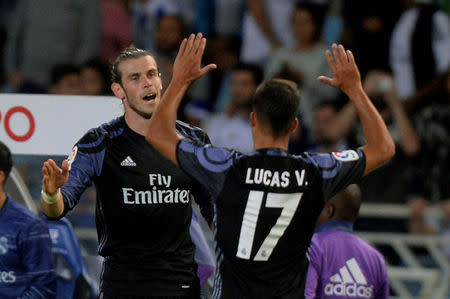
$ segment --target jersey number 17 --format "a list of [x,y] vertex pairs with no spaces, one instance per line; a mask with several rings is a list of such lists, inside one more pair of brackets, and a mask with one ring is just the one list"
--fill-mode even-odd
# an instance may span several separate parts
[[[255,261],[267,261],[272,253],[273,250],[289,225],[301,200],[303,193],[267,193],[265,208],[283,208],[280,215],[253,259]],[[257,221],[261,208],[262,201],[264,197],[264,192],[251,190],[249,193],[248,199],[241,227],[239,241],[236,256],[240,258],[249,260],[252,250]]]

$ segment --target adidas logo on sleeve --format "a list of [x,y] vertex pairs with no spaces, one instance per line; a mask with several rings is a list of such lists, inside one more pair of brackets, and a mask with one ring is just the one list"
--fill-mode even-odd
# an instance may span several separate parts
[[373,285],[368,286],[367,280],[357,262],[355,258],[351,258],[353,259],[348,260],[344,266],[339,269],[339,272],[330,277],[329,281],[326,285],[324,291],[326,295],[333,296],[337,296],[357,298],[372,298],[373,292]]
[[128,156],[119,164],[122,166],[135,167],[136,165],[136,164],[132,159],[130,156]]

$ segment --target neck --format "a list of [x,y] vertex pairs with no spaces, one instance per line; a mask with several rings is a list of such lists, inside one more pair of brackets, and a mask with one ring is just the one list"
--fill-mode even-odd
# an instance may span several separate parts
[[253,134],[254,138],[254,149],[255,151],[260,149],[269,148],[279,148],[288,151],[289,135],[285,136],[282,136],[278,138],[273,138],[271,134],[265,134],[257,130],[254,130]]
[[141,116],[135,115],[128,115],[131,113],[125,113],[125,121],[130,128],[131,129],[135,132],[139,134],[139,135],[146,136],[147,134],[150,121],[150,117],[149,119],[147,119]]
[[0,210],[2,209],[6,201],[6,194],[0,186]]

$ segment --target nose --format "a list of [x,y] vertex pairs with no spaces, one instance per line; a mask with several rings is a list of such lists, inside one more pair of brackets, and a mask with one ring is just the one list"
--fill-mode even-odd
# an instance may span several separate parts
[[145,76],[143,77],[144,87],[148,87],[152,86],[152,81],[149,77]]

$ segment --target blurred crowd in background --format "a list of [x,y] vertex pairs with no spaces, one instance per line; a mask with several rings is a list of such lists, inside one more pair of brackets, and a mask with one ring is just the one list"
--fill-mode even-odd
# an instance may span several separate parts
[[[397,154],[390,162],[363,179],[361,185],[363,202],[395,203],[408,205],[411,215],[409,222],[394,228],[403,232],[450,235],[450,1],[379,0],[375,1],[335,0],[298,1],[293,0],[175,0],[0,0],[0,93],[44,93],[60,95],[110,95],[109,66],[120,51],[131,45],[148,50],[156,57],[164,87],[170,82],[172,65],[182,39],[192,32],[202,32],[208,40],[204,63],[216,63],[219,68],[194,84],[183,102],[179,118],[206,130],[213,144],[250,152],[253,146],[249,121],[250,104],[257,85],[265,79],[275,77],[293,80],[298,84],[302,97],[300,120],[301,126],[292,136],[289,151],[296,155],[304,151],[327,152],[357,147],[364,143],[362,130],[353,107],[346,97],[338,91],[317,81],[319,75],[330,76],[324,51],[333,43],[341,43],[353,52],[362,75],[364,88],[385,119],[397,144]],[[17,156],[16,161],[35,200],[39,199],[42,163],[47,157],[28,158]],[[89,190],[77,208],[69,217],[75,226],[94,227],[95,191]],[[428,205],[439,205],[442,215],[439,219],[425,217]],[[392,229],[387,222],[370,226],[372,230]],[[450,258],[450,243],[446,251]]]

